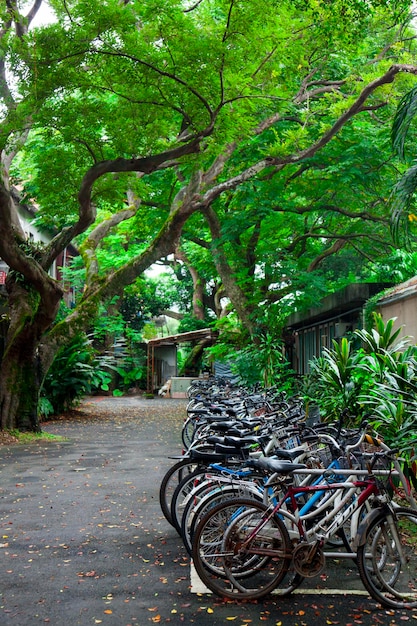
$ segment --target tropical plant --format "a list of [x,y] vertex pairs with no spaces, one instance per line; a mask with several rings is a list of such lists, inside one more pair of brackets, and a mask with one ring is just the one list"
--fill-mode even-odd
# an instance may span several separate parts
[[294,389],[294,372],[285,358],[283,352],[283,342],[274,335],[269,333],[265,333],[254,343],[230,355],[230,366],[232,371],[243,384],[250,386],[261,384],[265,388],[277,387],[280,391],[284,391],[291,394]]
[[[52,408],[55,415],[64,412],[78,403],[91,389],[91,378],[94,370],[93,366],[94,354],[91,343],[85,335],[78,335],[70,344],[59,351],[43,383],[41,397],[46,398]],[[43,407],[48,406],[43,399]],[[44,417],[48,416],[44,412]]]
[[91,338],[84,334],[79,334],[66,346],[59,351],[43,383],[39,403],[39,414],[45,419],[66,411],[77,405],[85,395],[93,394],[99,392],[108,392],[117,370],[117,363],[113,354],[100,355],[95,352]]
[[383,356],[390,354],[401,352],[410,342],[410,338],[406,336],[401,338],[402,327],[394,329],[396,318],[389,319],[385,324],[381,314],[373,312],[372,316],[373,320],[373,327],[370,331],[357,329],[354,334],[361,339],[365,352]]
[[343,410],[348,412],[352,424],[358,425],[364,417],[383,436],[390,445],[398,447],[410,456],[415,444],[415,429],[417,422],[417,346],[409,345],[408,337],[400,337],[402,328],[394,329],[395,319],[391,319],[384,323],[382,316],[374,313],[374,328],[370,331],[358,330],[354,333],[361,341],[361,347],[353,350],[353,344],[344,337],[340,343],[333,341],[333,349],[324,349],[322,357],[316,359],[311,362],[311,374],[307,376],[308,390],[307,400],[318,403],[323,419],[337,419]]
[[322,418],[326,420],[337,420],[343,411],[356,420],[360,409],[358,398],[362,387],[362,379],[358,374],[357,368],[358,364],[357,354],[352,350],[352,342],[343,337],[340,342],[333,340],[333,349],[324,348],[322,356],[314,359],[310,363],[310,372],[307,376],[308,394],[307,403],[312,401],[319,406]]
[[[416,209],[417,171],[417,164],[415,160],[415,131],[413,132],[412,123],[417,113],[417,86],[414,86],[403,96],[398,105],[391,131],[391,140],[393,149],[402,161],[408,165],[400,178],[395,185],[390,197],[390,207],[392,219],[392,229],[394,237],[397,242],[403,241],[409,245],[413,236],[415,240],[415,224],[417,220]],[[412,147],[412,156],[410,160],[406,149],[407,139]]]

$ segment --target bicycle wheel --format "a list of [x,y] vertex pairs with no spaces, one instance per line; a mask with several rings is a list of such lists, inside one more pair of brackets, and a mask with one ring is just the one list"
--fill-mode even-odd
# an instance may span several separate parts
[[184,509],[181,525],[181,536],[183,540],[185,548],[190,555],[192,554],[192,539],[199,521],[212,509],[219,504],[228,500],[245,497],[255,498],[262,501],[262,492],[255,487],[252,483],[248,483],[247,489],[243,486],[236,486],[232,484],[219,485],[212,482],[205,484],[204,483],[194,492],[193,497],[189,499]]
[[169,468],[161,482],[159,493],[159,500],[161,509],[167,521],[173,526],[170,507],[173,494],[177,486],[183,478],[193,472],[199,465],[199,463],[189,458],[186,458],[179,461]]
[[207,469],[204,467],[197,467],[197,469],[183,478],[177,486],[172,496],[170,505],[171,521],[172,525],[176,528],[177,532],[181,535],[181,523],[184,510],[186,505],[191,498],[192,500],[191,493],[204,481],[205,481]]
[[208,588],[219,596],[234,599],[258,599],[272,592],[284,579],[291,561],[292,545],[284,524],[275,514],[262,526],[262,532],[241,549],[242,541],[253,528],[253,524],[262,520],[268,508],[260,502],[249,499],[237,499],[233,501],[222,503],[210,510],[200,521],[194,534],[192,555],[196,571],[202,581]]
[[226,556],[224,560],[224,571],[235,592],[239,592],[239,597],[247,599],[259,599],[273,592],[282,596],[290,593],[302,583],[303,577],[295,572],[292,566],[292,553],[293,547],[286,526],[281,518],[271,513],[271,508],[263,504],[259,507],[254,506],[242,512],[231,521],[225,533],[223,548],[226,555],[233,553],[233,557]]
[[372,597],[386,607],[397,609],[412,608],[417,607],[417,511],[405,508],[398,508],[392,513],[386,510],[381,510],[381,514],[372,521],[366,532],[366,542],[359,547],[357,552],[358,568],[363,584]]
[[190,415],[185,421],[182,428],[181,437],[185,448],[188,449],[192,443],[194,439],[195,432],[196,426],[198,423],[198,419]]

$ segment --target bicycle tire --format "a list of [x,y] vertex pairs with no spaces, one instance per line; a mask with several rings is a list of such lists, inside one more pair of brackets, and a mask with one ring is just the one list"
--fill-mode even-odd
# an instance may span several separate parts
[[194,440],[196,425],[198,423],[197,419],[189,416],[185,421],[182,428],[181,433],[181,438],[183,444],[186,450],[191,446]]
[[[200,521],[194,534],[192,555],[195,569],[202,582],[217,595],[235,600],[246,599],[259,599],[275,590],[285,578],[291,562],[292,545],[285,524],[274,514],[270,522],[271,530],[270,537],[263,536],[261,541],[265,544],[273,542],[276,547],[274,559],[268,553],[262,554],[248,550],[244,553],[237,552],[232,545],[232,537],[236,536],[228,531],[228,527],[232,528],[234,523],[242,518],[243,514],[262,516],[268,508],[260,502],[250,499],[237,499],[230,502],[224,502],[214,507]],[[251,586],[242,582],[249,579]],[[224,542],[228,537],[229,547]],[[262,549],[268,552],[267,546]]]
[[182,479],[196,469],[200,464],[196,461],[189,458],[185,458],[180,460],[168,469],[161,482],[159,493],[159,497],[160,507],[164,516],[169,523],[173,526],[170,507],[173,494],[177,486]]
[[243,493],[243,487],[235,486],[232,484],[220,485],[213,487],[213,483],[208,487],[203,484],[195,493],[195,502],[189,501],[184,510],[181,523],[181,536],[185,547],[190,556],[192,553],[192,539],[199,521],[208,513],[208,511],[227,499],[232,499],[246,497],[253,497],[262,501],[263,496],[261,492],[256,492],[249,482],[248,487],[249,494]]
[[[181,525],[183,513],[191,493],[195,488],[205,480],[207,468],[203,467],[197,467],[193,472],[185,476],[179,483],[174,491],[171,500],[170,507],[171,523],[181,536]],[[211,470],[213,474],[215,472]]]
[[[417,608],[417,511],[404,507],[396,509],[391,513],[385,509],[381,509],[381,514],[372,519],[366,532],[365,542],[358,547],[357,554],[358,568],[361,579],[365,588],[374,599],[385,607],[394,609]],[[400,548],[390,523],[390,517],[394,524],[400,543]],[[401,563],[401,555],[405,562]]]

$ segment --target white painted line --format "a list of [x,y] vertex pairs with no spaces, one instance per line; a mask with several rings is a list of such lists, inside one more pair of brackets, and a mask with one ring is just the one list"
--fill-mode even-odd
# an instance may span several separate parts
[[[365,596],[369,597],[369,594],[365,590],[351,589],[339,589],[335,588],[317,589],[308,589],[300,588],[293,591],[292,595],[298,594],[299,595],[344,595]],[[200,594],[213,594],[204,584],[199,577],[192,563],[191,564],[190,571],[191,593]]]

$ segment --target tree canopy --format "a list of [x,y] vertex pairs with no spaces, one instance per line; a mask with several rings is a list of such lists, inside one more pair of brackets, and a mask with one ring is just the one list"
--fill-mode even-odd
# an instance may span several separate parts
[[[356,0],[328,2],[321,0],[220,0],[72,1],[50,0],[57,22],[32,28],[33,17],[43,3],[8,0],[0,10],[1,27],[0,90],[1,103],[0,257],[8,264],[9,321],[0,379],[1,426],[38,427],[36,404],[39,387],[58,348],[90,323],[102,301],[120,293],[152,264],[173,254],[193,271],[195,313],[205,293],[196,287],[211,284],[212,310],[221,315],[220,297],[226,295],[250,336],[255,336],[269,304],[294,302],[295,295],[310,298],[344,279],[339,258],[352,276],[360,277],[366,262],[373,263],[390,245],[386,199],[399,165],[392,160],[388,128],[399,97],[413,86],[416,76],[414,33],[410,28],[410,2],[403,0]],[[71,242],[78,246],[84,265],[84,286],[77,306],[65,319],[55,323],[63,289],[47,273],[60,252]],[[36,202],[38,223],[52,232],[52,241],[41,249],[27,242],[17,219],[18,202]]]

